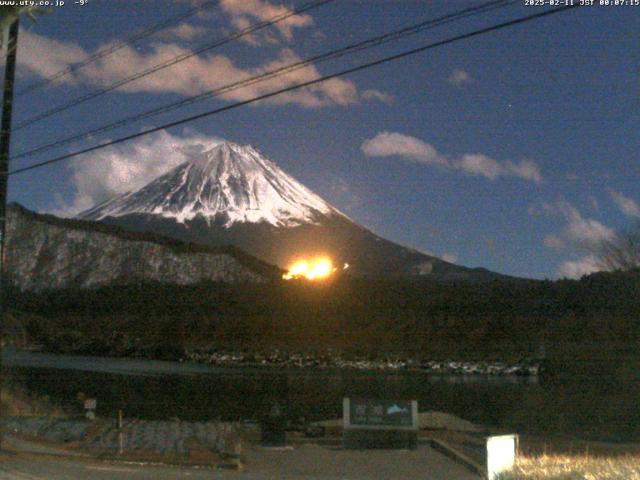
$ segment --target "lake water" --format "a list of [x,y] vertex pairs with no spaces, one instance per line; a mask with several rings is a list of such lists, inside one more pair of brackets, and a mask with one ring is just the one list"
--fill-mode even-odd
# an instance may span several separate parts
[[196,364],[29,353],[6,349],[3,353],[3,371],[36,395],[48,395],[55,403],[76,404],[78,392],[98,399],[97,414],[114,417],[120,408],[127,416],[147,419],[222,420],[256,420],[276,400],[295,419],[317,420],[341,417],[343,396],[356,396],[380,398],[418,399],[420,411],[444,411],[480,424],[521,433],[558,433],[605,440],[640,441],[640,415],[637,407],[640,391],[638,382],[622,386],[598,379],[576,382],[539,383],[536,378],[441,375],[401,372],[368,372],[348,370],[288,370],[249,368],[215,368]]

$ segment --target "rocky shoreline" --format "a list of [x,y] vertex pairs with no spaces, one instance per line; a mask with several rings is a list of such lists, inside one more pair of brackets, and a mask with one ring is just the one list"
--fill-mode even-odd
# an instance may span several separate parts
[[541,361],[533,359],[524,359],[513,363],[480,361],[476,362],[447,360],[443,361],[420,361],[394,358],[378,359],[355,358],[347,359],[335,354],[328,354],[317,356],[300,353],[289,353],[276,350],[266,354],[200,350],[193,350],[187,349],[182,360],[219,367],[261,367],[337,369],[386,371],[415,371],[438,374],[475,375],[503,376],[507,375],[526,376],[535,376],[540,373]]
[[267,352],[242,352],[200,348],[134,348],[113,351],[103,350],[96,352],[89,348],[74,348],[48,349],[39,344],[28,347],[23,346],[18,350],[68,355],[79,355],[134,359],[188,362],[215,367],[232,368],[236,367],[251,368],[335,369],[340,370],[378,371],[409,371],[433,374],[454,375],[519,376],[537,376],[543,371],[543,361],[535,358],[524,358],[514,362],[498,361],[419,360],[402,358],[398,356],[378,358],[353,357],[347,358],[336,352],[329,352],[315,355],[307,353],[274,350]]

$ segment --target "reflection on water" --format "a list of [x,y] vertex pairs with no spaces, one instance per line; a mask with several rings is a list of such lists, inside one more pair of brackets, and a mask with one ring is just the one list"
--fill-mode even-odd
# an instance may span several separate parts
[[[144,375],[144,361],[136,361],[137,373],[130,373],[135,369],[119,368],[113,371],[129,370],[128,374],[88,370],[90,363],[84,363],[86,369],[81,371],[69,367],[69,357],[49,356],[49,362],[57,358],[66,368],[22,367],[10,362],[5,371],[35,394],[48,395],[54,402],[73,404],[79,392],[98,398],[98,415],[112,416],[121,408],[128,416],[149,419],[179,418],[185,420],[221,419],[225,420],[258,419],[276,399],[292,419],[316,420],[340,417],[343,396],[418,399],[420,411],[432,410],[449,412],[477,423],[524,433],[561,433],[608,440],[637,440],[640,432],[640,417],[636,404],[640,388],[637,382],[615,388],[603,388],[598,380],[542,385],[532,378],[440,375],[400,372],[389,373],[350,371],[250,369],[197,369],[177,363],[166,365],[172,373],[158,374],[158,364],[151,364],[156,375]],[[126,364],[127,360],[118,360],[120,366]]]

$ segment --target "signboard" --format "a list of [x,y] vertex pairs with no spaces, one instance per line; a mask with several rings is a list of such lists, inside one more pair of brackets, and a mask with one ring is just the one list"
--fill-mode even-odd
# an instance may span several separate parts
[[372,448],[416,448],[417,444],[418,422],[418,411],[417,400],[393,400],[383,399],[343,398],[343,444],[345,448],[359,449]]
[[349,407],[348,426],[366,427],[417,428],[417,422],[414,422],[413,413],[413,401],[399,400],[347,399],[349,403]]
[[517,445],[518,438],[517,435],[502,435],[498,436],[487,437],[487,471],[489,480],[493,480],[497,478],[499,474],[511,469],[514,465],[516,457]]

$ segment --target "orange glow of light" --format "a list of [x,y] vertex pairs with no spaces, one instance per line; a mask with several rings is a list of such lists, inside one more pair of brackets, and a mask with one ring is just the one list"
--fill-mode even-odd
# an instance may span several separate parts
[[322,257],[311,260],[299,260],[295,262],[283,276],[285,280],[300,278],[305,278],[308,280],[320,280],[325,279],[337,270],[330,259]]

